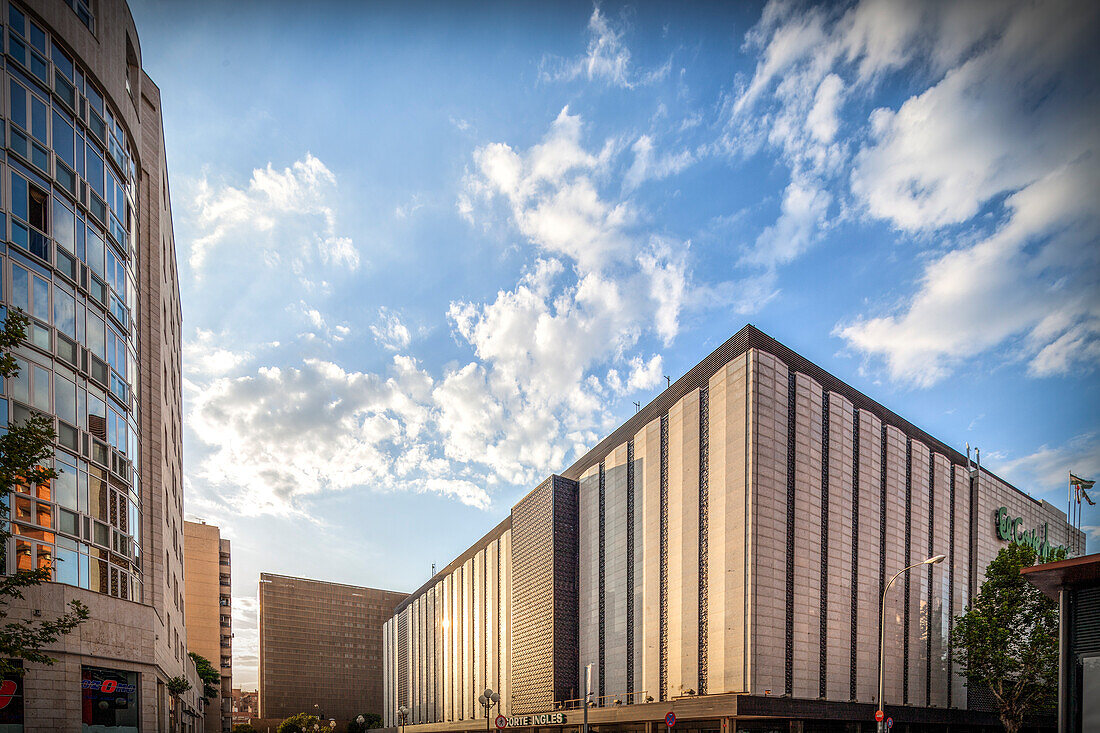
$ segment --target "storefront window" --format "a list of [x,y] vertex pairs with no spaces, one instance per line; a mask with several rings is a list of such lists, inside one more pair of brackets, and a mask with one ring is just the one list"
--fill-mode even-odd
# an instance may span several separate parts
[[116,731],[120,733],[137,733],[139,714],[138,673],[96,667],[82,666],[82,731]]
[[[23,693],[24,689],[23,680],[17,670],[5,675],[0,683],[0,733],[21,733],[24,729],[24,702]],[[8,661],[18,667],[22,664],[14,659]]]

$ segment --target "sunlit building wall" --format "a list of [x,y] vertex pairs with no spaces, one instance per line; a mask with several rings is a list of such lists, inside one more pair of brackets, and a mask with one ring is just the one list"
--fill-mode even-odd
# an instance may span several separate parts
[[[975,591],[987,564],[1007,542],[996,518],[1001,512],[1051,547],[1073,546],[1074,532],[1059,509],[1030,497],[764,334],[748,325],[570,467],[523,498],[501,525],[404,602],[386,626],[386,723],[396,725],[401,706],[412,709],[407,723],[458,731],[457,723],[483,717],[475,699],[487,685],[501,693],[501,712],[523,721],[524,714],[574,709],[565,725],[576,725],[583,667],[592,664],[597,722],[659,722],[673,703],[707,729],[741,716],[861,721],[862,707],[826,708],[833,703],[877,703],[879,604],[884,580],[907,565],[941,553],[947,561],[911,571],[891,590],[887,607],[886,704],[910,707],[918,723],[981,722],[991,700],[981,690],[968,690],[949,659],[951,624]],[[489,564],[502,580],[491,631],[508,630],[497,650],[481,644],[482,559],[502,537],[510,537],[511,563]],[[534,550],[520,553],[520,537],[543,535]],[[550,558],[560,574],[551,578],[537,569]],[[423,614],[442,598],[443,613]]]

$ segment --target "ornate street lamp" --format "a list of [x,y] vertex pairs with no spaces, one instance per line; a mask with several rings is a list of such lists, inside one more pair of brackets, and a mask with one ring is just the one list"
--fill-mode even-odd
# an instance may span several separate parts
[[411,709],[406,706],[402,706],[397,709],[399,719],[399,723],[401,728],[401,733],[403,733],[403,728],[406,722],[407,716],[411,713]]
[[490,725],[490,712],[493,706],[499,704],[499,694],[494,691],[490,688],[486,688],[484,692],[479,696],[478,701],[485,709],[486,719],[486,728],[487,732],[491,730]]
[[363,715],[361,714],[356,717],[355,722],[359,725],[360,731],[364,730],[365,719]]

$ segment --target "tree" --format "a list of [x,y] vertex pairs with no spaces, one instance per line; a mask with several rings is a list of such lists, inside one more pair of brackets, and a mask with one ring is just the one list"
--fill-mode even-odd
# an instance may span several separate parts
[[221,677],[219,673],[205,657],[194,652],[189,652],[189,656],[194,662],[196,666],[198,674],[203,683],[203,696],[208,702],[214,699],[220,694],[220,687]]
[[[57,471],[46,467],[52,455],[55,437],[52,417],[36,414],[19,424],[10,424],[4,434],[0,435],[0,563],[5,562],[4,549],[12,535],[8,523],[11,494],[19,487],[36,487],[47,484],[58,476]],[[21,666],[14,664],[15,659],[50,665],[56,661],[41,650],[73,630],[89,616],[87,607],[79,601],[72,600],[66,613],[54,619],[6,621],[0,628],[0,674],[21,673]],[[41,565],[37,568],[21,569],[10,575],[0,575],[0,620],[8,617],[8,605],[15,599],[23,599],[23,590],[51,580],[53,567]],[[0,328],[0,379],[19,376],[18,364],[10,351],[25,338],[28,319],[21,312],[8,310],[3,324]]]
[[965,613],[957,618],[952,634],[953,660],[967,680],[968,687],[986,686],[993,694],[1001,721],[1008,733],[1018,732],[1027,713],[1053,708],[1056,701],[1057,684],[1058,632],[1059,625],[1057,605],[1021,576],[1020,569],[1035,564],[1037,551],[1027,545],[1012,543],[1001,550],[985,571],[985,581]]
[[256,728],[249,723],[239,723],[234,726],[231,733],[259,733]]
[[361,731],[376,728],[381,728],[383,724],[382,716],[376,713],[361,713],[362,717],[364,718],[364,722],[362,726],[354,719],[348,722],[346,728],[346,733],[358,733]]
[[[313,733],[315,725],[320,726],[322,721],[316,716],[305,713],[299,713],[284,720],[277,728],[277,733]],[[328,728],[327,723],[324,728]]]

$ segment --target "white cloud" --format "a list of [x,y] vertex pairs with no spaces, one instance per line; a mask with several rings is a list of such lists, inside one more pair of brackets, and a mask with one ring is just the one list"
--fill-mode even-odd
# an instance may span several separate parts
[[226,333],[216,334],[212,331],[200,328],[195,330],[193,338],[183,343],[183,357],[184,369],[188,376],[210,377],[224,375],[231,372],[245,363],[251,358],[251,354],[244,351],[235,351],[225,347],[232,340]]
[[1100,434],[1086,433],[1077,436],[1062,445],[1052,447],[1045,444],[1030,454],[998,463],[990,467],[1016,486],[1034,495],[1045,493],[1049,494],[1048,498],[1057,506],[1066,498],[1068,490],[1068,475],[1071,471],[1077,476],[1092,477],[1100,476]]
[[648,135],[641,135],[631,148],[635,156],[634,161],[624,177],[623,187],[626,192],[631,192],[647,180],[660,180],[679,173],[695,162],[695,155],[690,150],[683,150],[677,153],[666,153],[655,156],[653,139]]
[[547,81],[570,81],[582,77],[590,81],[603,81],[611,85],[629,89],[642,85],[652,84],[667,77],[671,69],[671,60],[660,67],[640,73],[631,67],[631,51],[623,42],[623,31],[614,27],[601,12],[599,6],[595,5],[588,24],[589,40],[586,55],[572,59],[563,59],[555,57],[544,58],[540,68],[540,79]]
[[351,239],[337,234],[335,209],[333,201],[337,179],[320,160],[308,153],[304,158],[281,170],[276,170],[272,164],[254,170],[246,188],[213,184],[205,176],[195,184],[188,213],[195,231],[190,247],[189,263],[196,275],[202,270],[211,251],[217,246],[230,244],[237,248],[258,248],[267,264],[276,264],[286,259],[293,267],[317,260],[326,265],[354,270],[360,265],[359,253]]
[[371,325],[370,329],[377,342],[385,348],[394,351],[402,350],[408,346],[411,340],[411,335],[407,327],[402,321],[399,315],[385,307],[381,307],[379,310],[377,323]]
[[[778,220],[762,232],[741,263],[772,267],[798,258],[833,224],[828,215],[869,217],[936,242],[916,289],[885,315],[862,315],[839,324],[835,332],[864,354],[884,359],[892,378],[925,387],[951,374],[964,360],[1001,348],[1009,359],[1023,357],[1032,376],[1063,374],[1093,362],[1100,349],[1100,266],[1093,246],[1100,231],[1092,198],[1098,182],[1100,88],[1095,40],[1100,8],[1052,2],[950,3],[862,0],[846,6],[805,8],[791,2],[770,2],[745,44],[760,55],[753,76],[731,100],[727,144],[732,151],[748,152],[765,143],[780,152],[792,171]],[[912,68],[911,80],[929,79],[896,109],[876,108],[865,121],[838,118],[839,109],[864,105],[890,72]]]

